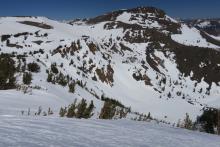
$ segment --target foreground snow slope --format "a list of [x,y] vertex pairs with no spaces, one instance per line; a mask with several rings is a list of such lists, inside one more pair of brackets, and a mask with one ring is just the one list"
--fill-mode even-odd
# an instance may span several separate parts
[[117,121],[90,120],[67,119],[44,117],[22,117],[4,116],[0,116],[0,146],[5,147],[16,147],[20,146],[25,147],[43,147],[47,146],[60,147],[68,147],[72,146],[83,147],[99,146],[112,147],[120,146],[121,147],[130,147],[128,146],[137,147],[202,147],[200,146],[209,147],[220,147],[220,141],[219,136],[215,136],[213,135],[185,130],[184,129],[172,128],[151,123],[138,122],[121,120]]

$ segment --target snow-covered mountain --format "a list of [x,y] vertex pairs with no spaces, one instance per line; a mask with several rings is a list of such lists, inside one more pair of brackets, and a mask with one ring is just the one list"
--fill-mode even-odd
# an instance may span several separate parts
[[184,20],[184,22],[185,22],[189,25],[197,28],[198,29],[199,29],[209,34],[210,36],[211,34],[211,37],[217,40],[220,40],[220,19],[218,18],[219,19],[215,18],[217,19],[194,19]]
[[[177,120],[184,117],[185,113],[189,113],[191,118],[195,119],[197,115],[201,114],[201,109],[205,107],[220,107],[220,75],[220,42],[206,34],[195,28],[179,22],[166,15],[164,11],[151,7],[140,7],[132,9],[116,11],[90,19],[70,21],[66,23],[53,20],[43,17],[0,17],[0,31],[1,39],[0,43],[1,57],[1,66],[0,115],[13,114],[20,114],[20,111],[30,109],[35,112],[40,105],[46,109],[49,107],[57,114],[61,106],[67,106],[74,101],[75,98],[80,99],[84,98],[88,101],[93,100],[96,108],[94,117],[98,117],[104,102],[101,98],[103,96],[117,100],[127,107],[131,107],[132,111],[147,114],[149,111],[153,117],[173,122],[177,122]],[[32,75],[32,80],[30,85],[23,80],[30,71]],[[69,92],[69,85],[75,85],[75,91]]]

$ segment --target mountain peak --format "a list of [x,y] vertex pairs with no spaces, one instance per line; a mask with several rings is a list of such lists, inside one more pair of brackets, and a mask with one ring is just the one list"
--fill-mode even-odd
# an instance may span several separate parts
[[105,21],[115,21],[119,15],[120,15],[125,12],[135,14],[144,14],[146,15],[153,14],[156,16],[154,17],[162,18],[164,17],[166,13],[163,10],[155,8],[156,7],[138,7],[134,8],[128,9],[123,9],[107,13],[103,15],[102,15],[89,19],[87,23],[90,24],[94,24],[99,23]]

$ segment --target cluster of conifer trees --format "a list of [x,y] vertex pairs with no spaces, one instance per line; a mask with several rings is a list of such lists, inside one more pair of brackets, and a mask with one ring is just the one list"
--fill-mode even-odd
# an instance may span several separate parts
[[63,108],[63,107],[60,108],[60,112],[59,113],[60,117],[65,117],[65,116],[69,118],[83,118],[87,119],[94,115],[93,111],[95,107],[93,103],[93,101],[91,101],[88,105],[87,102],[85,99],[83,99],[78,103],[77,104],[77,99],[75,99],[74,103],[73,103],[67,107]]

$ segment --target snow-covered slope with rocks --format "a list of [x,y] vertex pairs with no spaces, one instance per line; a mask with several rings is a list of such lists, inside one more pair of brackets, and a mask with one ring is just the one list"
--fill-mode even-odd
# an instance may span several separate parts
[[[127,107],[131,107],[133,111],[146,114],[150,111],[154,118],[164,119],[168,121],[175,122],[187,113],[194,119],[201,113],[201,109],[207,106],[211,106],[220,107],[220,102],[219,95],[220,89],[219,85],[220,77],[220,53],[217,51],[220,46],[216,43],[210,42],[200,34],[199,30],[187,26],[176,21],[168,16],[161,10],[150,7],[142,7],[133,9],[116,11],[100,16],[86,20],[81,20],[65,23],[56,21],[43,17],[4,17],[0,18],[0,30],[1,40],[0,45],[1,53],[8,53],[14,61],[17,70],[15,74],[17,88],[9,89],[2,89],[0,92],[0,115],[13,114],[18,114],[23,110],[30,108],[34,113],[40,105],[46,109],[49,107],[58,114],[59,108],[67,105],[73,102],[75,98],[82,99],[93,100],[96,108],[94,117],[97,118],[104,103],[101,99],[102,95],[118,100]],[[30,85],[24,85],[22,79],[24,72],[28,72],[27,65],[33,62],[37,63],[40,67],[40,72],[32,72],[32,80]],[[71,82],[76,83],[74,94],[69,92],[68,86]],[[52,69],[55,64],[57,71]]]
[[214,19],[200,19],[184,20],[184,22],[185,22],[189,25],[197,28],[198,29],[199,29],[205,32],[211,36],[213,38],[219,41],[220,39],[220,19],[218,18]]
[[36,147],[55,146],[57,147],[72,146],[89,147],[94,146],[98,147],[99,146],[112,147],[121,146],[119,147],[150,146],[177,147],[198,147],[202,146],[213,147],[220,147],[219,136],[196,132],[191,131],[177,128],[173,128],[166,126],[161,126],[153,123],[139,122],[120,120],[113,121],[111,120],[106,121],[104,120],[93,120],[67,119],[47,117],[40,118],[32,117],[18,117],[0,116],[0,146],[9,147],[7,146],[14,147],[20,146],[25,147]]
[[197,46],[201,47],[216,48],[218,49],[219,47],[218,45],[214,45],[209,43],[205,38],[204,39],[201,35],[199,30],[193,27],[194,28],[191,28],[188,26],[184,24],[181,26],[181,30],[182,32],[183,33],[179,34],[172,35],[172,39],[182,44],[187,45]]

